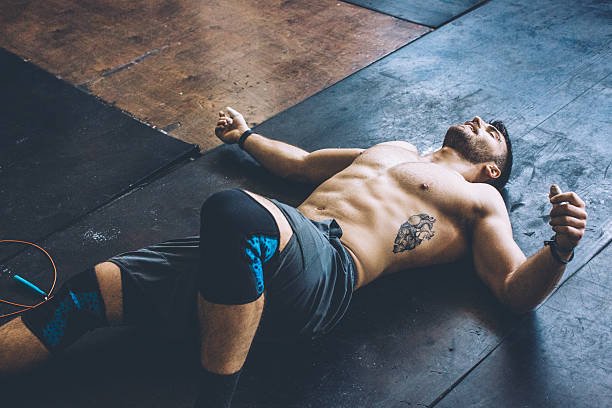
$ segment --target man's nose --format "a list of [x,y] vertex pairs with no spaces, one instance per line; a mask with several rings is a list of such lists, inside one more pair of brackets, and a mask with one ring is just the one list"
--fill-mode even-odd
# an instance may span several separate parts
[[481,118],[479,116],[475,116],[473,120],[474,123],[479,127],[483,126],[483,122]]

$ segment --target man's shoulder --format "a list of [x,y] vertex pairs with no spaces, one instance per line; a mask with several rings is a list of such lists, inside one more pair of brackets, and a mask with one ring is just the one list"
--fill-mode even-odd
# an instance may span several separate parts
[[372,147],[381,146],[393,146],[405,149],[411,151],[415,153],[419,153],[417,147],[410,143],[405,141],[387,141],[389,142],[384,142],[377,144]]
[[472,188],[472,198],[478,210],[480,217],[497,217],[508,218],[507,208],[502,196],[498,190],[489,184],[483,183],[470,183]]

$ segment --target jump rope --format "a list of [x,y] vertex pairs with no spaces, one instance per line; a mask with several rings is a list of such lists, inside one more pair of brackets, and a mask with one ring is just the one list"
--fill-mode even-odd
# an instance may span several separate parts
[[35,285],[22,277],[9,271],[8,274],[15,280],[43,297],[44,300],[34,305],[24,305],[2,299],[0,299],[0,302],[23,308],[23,309],[7,314],[0,315],[0,318],[6,317],[22,313],[23,312],[35,308],[52,299],[51,293],[53,292],[57,279],[57,270],[54,262],[51,256],[44,249],[37,245],[26,241],[10,240],[0,240],[0,243],[8,242],[25,244],[33,246],[42,251],[49,259],[53,267],[54,273],[54,277],[53,282],[49,291],[45,292]]

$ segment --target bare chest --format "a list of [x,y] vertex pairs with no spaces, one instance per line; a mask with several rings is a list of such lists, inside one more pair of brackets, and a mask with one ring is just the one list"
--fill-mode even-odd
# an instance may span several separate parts
[[363,181],[373,190],[380,188],[388,192],[395,191],[403,195],[408,201],[412,200],[435,208],[446,216],[456,218],[463,222],[473,214],[477,201],[474,185],[468,182],[458,173],[424,159],[415,152],[383,146],[368,150],[355,164],[362,165],[365,177]]
[[335,218],[344,230],[343,242],[358,254],[370,278],[404,269],[455,260],[466,253],[470,225],[474,217],[474,199],[470,183],[466,182],[459,174],[423,160],[418,155],[411,152],[395,152],[381,149],[377,154],[385,157],[363,156],[348,169],[322,185],[301,208],[312,219]]

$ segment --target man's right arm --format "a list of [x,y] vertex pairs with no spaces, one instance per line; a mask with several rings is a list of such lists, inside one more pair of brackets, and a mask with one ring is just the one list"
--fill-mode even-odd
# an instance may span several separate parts
[[246,151],[269,171],[281,177],[300,182],[309,183],[318,185],[350,165],[364,149],[323,149],[309,153],[297,147],[278,141],[269,139],[261,135],[253,133],[245,142],[244,149]]
[[[302,149],[280,141],[270,139],[254,132],[246,140],[243,146],[248,153],[263,166],[272,173],[281,177],[296,181],[314,184],[319,184],[349,166],[355,158],[359,156],[364,149],[353,148],[345,149],[323,149],[310,153]],[[220,112],[220,116],[214,133],[223,141],[230,144],[237,142],[240,135],[249,128],[241,114],[228,107],[229,117]]]
[[544,247],[527,259],[513,239],[511,225],[502,198],[496,194],[491,206],[489,214],[479,217],[471,234],[475,270],[502,303],[517,313],[523,313],[532,309],[544,300],[554,289],[565,269],[565,265],[571,258],[571,253],[582,237],[586,226],[587,215],[584,202],[573,192],[557,194],[550,198],[553,208],[550,213],[550,223],[556,235],[557,248],[553,249]]

